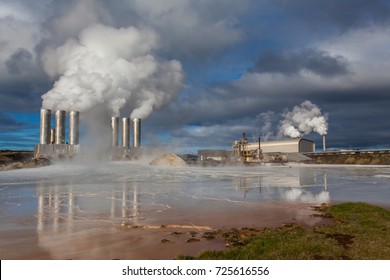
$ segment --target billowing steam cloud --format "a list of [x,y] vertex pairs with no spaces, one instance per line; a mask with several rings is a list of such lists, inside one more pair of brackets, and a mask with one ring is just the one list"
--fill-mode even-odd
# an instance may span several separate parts
[[308,134],[314,131],[322,135],[327,134],[328,127],[327,118],[326,114],[323,116],[319,107],[309,101],[305,101],[300,105],[295,106],[292,111],[285,111],[283,114],[284,119],[280,121],[279,132],[280,134],[294,138],[300,137],[303,134]]
[[180,62],[175,60],[167,61],[161,61],[154,54],[157,47],[157,35],[151,30],[132,27],[118,29],[100,24],[93,24],[80,32],[76,38],[70,38],[62,45],[47,48],[43,56],[44,69],[51,77],[59,77],[51,90],[42,96],[44,108],[55,110],[60,109],[68,111],[75,110],[86,112],[100,107],[114,115],[119,115],[122,108],[132,111],[131,117],[145,118],[149,116],[153,110],[157,109],[167,104],[177,96],[182,85],[184,75]]

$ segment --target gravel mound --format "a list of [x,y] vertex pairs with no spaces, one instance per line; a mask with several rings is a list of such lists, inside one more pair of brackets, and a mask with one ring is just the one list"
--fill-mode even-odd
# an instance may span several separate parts
[[153,160],[148,164],[152,165],[156,165],[175,166],[187,166],[187,163],[181,158],[175,154],[165,154]]

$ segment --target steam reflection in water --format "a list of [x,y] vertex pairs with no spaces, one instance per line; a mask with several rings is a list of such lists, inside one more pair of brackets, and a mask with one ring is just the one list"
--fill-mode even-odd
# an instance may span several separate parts
[[37,209],[36,213],[38,231],[44,231],[48,229],[54,233],[58,232],[61,224],[66,223],[66,230],[72,231],[75,221],[88,220],[119,224],[124,222],[136,225],[146,223],[150,220],[158,219],[159,214],[169,209],[179,212],[188,207],[194,212],[199,208],[206,212],[209,207],[211,212],[213,207],[228,208],[233,204],[245,207],[252,207],[260,203],[279,202],[287,201],[289,202],[322,203],[331,201],[328,190],[326,173],[308,169],[285,173],[263,174],[246,173],[241,176],[237,174],[220,174],[215,178],[199,180],[198,175],[185,177],[181,174],[168,174],[170,171],[160,169],[156,172],[167,172],[165,181],[156,181],[151,179],[142,181],[132,181],[130,175],[125,182],[108,184],[90,183],[82,184],[73,182],[76,180],[52,182],[54,181],[42,181],[37,184]]
[[[98,245],[108,240],[88,241],[88,236],[96,236],[96,231],[102,230],[102,224],[106,224],[110,227],[120,225],[124,223],[135,226],[157,226],[163,224],[170,219],[175,220],[175,214],[184,225],[199,224],[200,220],[192,217],[196,216],[208,215],[212,213],[225,213],[229,217],[232,210],[239,216],[250,211],[264,211],[269,204],[269,209],[277,208],[276,204],[286,202],[300,202],[317,204],[330,201],[330,197],[326,183],[326,173],[313,170],[285,170],[276,173],[262,172],[251,172],[235,173],[218,170],[201,175],[199,169],[189,173],[187,168],[181,171],[166,169],[157,169],[152,173],[145,172],[145,180],[139,180],[139,176],[122,176],[110,184],[97,182],[88,176],[89,180],[83,184],[79,178],[43,181],[37,183],[36,192],[37,207],[36,211],[38,244],[42,248],[48,249],[60,259],[63,255],[58,252],[70,255],[80,250],[80,239],[84,245],[89,243],[103,251],[106,246]],[[207,225],[207,216],[202,220],[203,225]],[[109,234],[105,238],[114,238],[115,234]],[[301,211],[296,214],[301,215]]]
[[[60,223],[67,223],[66,228],[71,231],[75,222],[87,220],[94,221],[118,223],[125,221],[131,220],[136,224],[140,216],[140,195],[138,191],[138,186],[136,182],[123,184],[122,186],[114,186],[111,188],[105,189],[98,193],[92,192],[83,192],[83,185],[53,185],[42,182],[37,185],[37,228],[39,232],[50,228],[54,233],[59,231]],[[166,208],[164,205],[155,204],[145,208],[145,212],[151,212]]]
[[[61,221],[67,221],[70,225],[76,221],[87,219],[114,222],[129,221],[136,224],[141,220],[154,218],[158,214],[170,209],[180,212],[184,208],[190,208],[194,210],[201,208],[216,207],[227,208],[234,204],[250,207],[252,205],[277,202],[291,202],[320,203],[332,201],[363,201],[386,204],[390,199],[390,168],[344,168],[304,167],[296,166],[291,168],[287,167],[221,168],[202,168],[198,167],[178,168],[152,167],[135,164],[115,163],[100,166],[84,167],[54,167],[32,171],[5,172],[0,175],[0,213],[10,213],[19,206],[19,213],[36,212],[38,219],[38,228],[45,228],[45,221],[51,220],[53,231],[57,230]],[[36,195],[29,197],[32,186],[36,186]],[[33,207],[33,199],[38,207]]]

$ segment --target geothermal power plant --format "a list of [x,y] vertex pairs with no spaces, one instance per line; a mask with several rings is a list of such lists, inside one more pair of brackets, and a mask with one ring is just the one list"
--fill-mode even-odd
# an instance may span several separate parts
[[[49,159],[72,158],[80,154],[81,150],[79,141],[80,119],[80,113],[77,111],[71,111],[68,113],[62,110],[58,110],[53,113],[50,110],[42,108],[40,112],[40,140],[39,144],[35,145],[34,154],[35,159],[43,157]],[[261,162],[263,153],[315,153],[315,143],[310,140],[302,138],[296,138],[284,140],[261,142],[249,143],[244,133],[242,139],[234,141],[232,147],[232,151],[201,150],[197,152],[201,161],[208,158],[217,159],[221,159],[236,158],[244,162]],[[104,151],[108,158],[116,160],[138,159],[141,155],[141,119],[137,118],[131,119],[128,117],[119,117],[113,116],[110,121],[111,131],[111,143],[107,143],[107,147]],[[323,151],[326,149],[326,136],[324,133],[322,141]],[[52,123],[52,115],[55,119]],[[68,138],[65,132],[68,131]],[[69,120],[67,125],[67,116]],[[53,127],[50,125],[54,123]]]
[[[52,114],[51,110],[42,108],[40,112],[40,139],[39,144],[35,145],[34,154],[35,158],[45,157],[50,159],[67,158],[72,158],[80,153],[79,132],[80,113],[77,111],[72,111],[68,112],[61,110],[54,111],[54,127],[51,127],[52,121]],[[120,117],[111,117],[111,146],[107,145],[107,153],[113,159],[125,159],[138,158],[141,153],[141,119],[135,118],[132,120],[133,136],[132,146],[130,143],[130,131],[131,123],[130,118],[124,117],[119,121]],[[69,117],[68,134],[68,139],[66,136],[66,123],[67,116]],[[119,135],[121,135],[121,143],[119,143]]]
[[[83,148],[84,144],[80,144],[80,114],[77,110],[68,112],[61,110],[53,111],[42,108],[40,112],[40,131],[39,144],[35,144],[34,158],[46,158],[51,160],[62,159],[69,159],[80,156],[84,157],[89,151],[106,160],[131,160],[140,158],[146,152],[141,146],[141,119],[137,118],[132,119],[128,117],[113,117],[106,119],[111,128],[111,140],[98,150],[90,148],[91,143],[86,140],[87,147]],[[303,138],[294,138],[271,141],[266,141],[250,142],[244,132],[242,138],[234,141],[230,150],[198,150],[198,156],[188,155],[182,157],[190,164],[197,163],[201,164],[232,163],[240,162],[249,164],[267,162],[308,161],[321,163],[358,164],[367,164],[367,162],[374,162],[371,164],[387,163],[389,150],[380,150],[360,151],[352,150],[328,151],[326,147],[326,133],[322,134],[322,151],[316,151],[316,146],[313,141]]]

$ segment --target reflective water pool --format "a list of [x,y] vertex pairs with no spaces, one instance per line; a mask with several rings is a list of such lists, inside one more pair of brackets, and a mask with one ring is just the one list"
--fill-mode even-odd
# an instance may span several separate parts
[[[308,206],[323,203],[350,201],[360,201],[390,206],[390,168],[382,166],[371,167],[349,166],[310,166],[306,165],[208,168],[198,167],[154,167],[138,162],[112,162],[93,165],[58,165],[36,169],[15,170],[0,173],[0,246],[2,259],[15,258],[171,258],[154,249],[162,244],[152,244],[152,235],[161,240],[161,232],[145,230],[159,228],[163,225],[174,225],[173,227],[213,228],[227,226],[274,226],[286,221],[305,221],[310,224],[317,222],[310,218]],[[123,225],[142,228],[143,232],[123,232]],[[220,247],[220,243],[206,245]],[[142,250],[150,254],[143,255]],[[130,247],[124,249],[125,244]]]

